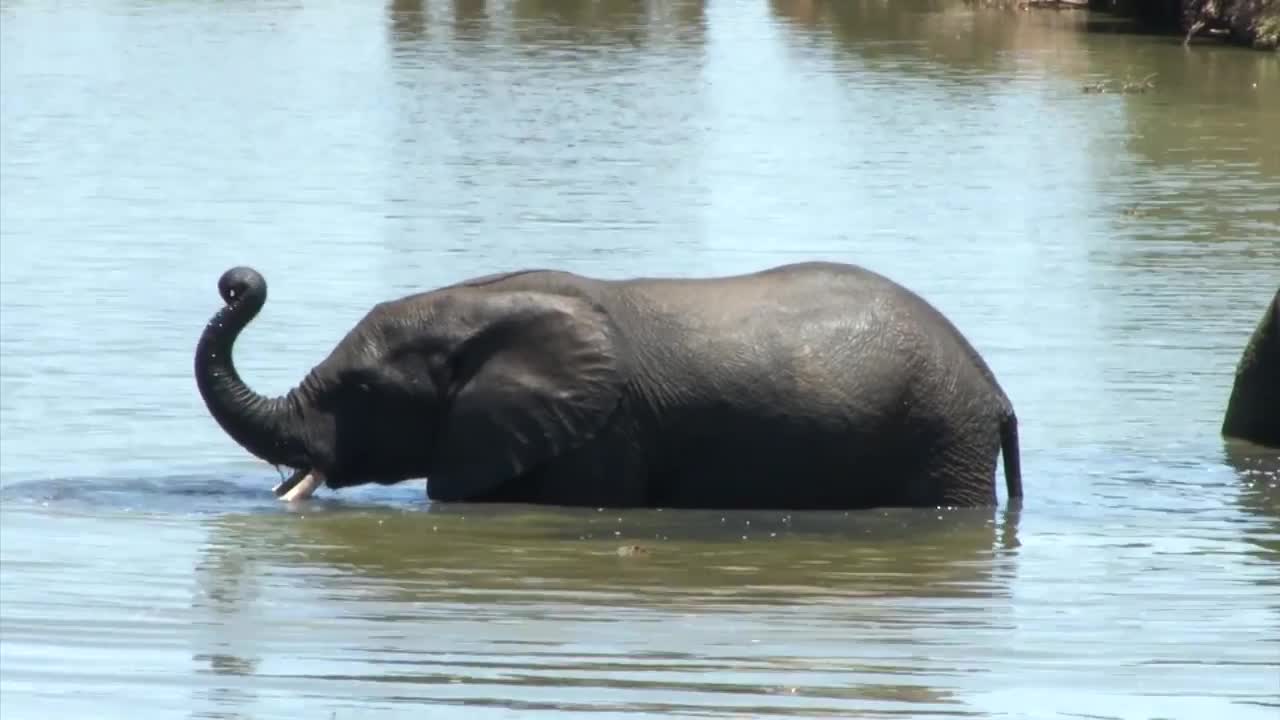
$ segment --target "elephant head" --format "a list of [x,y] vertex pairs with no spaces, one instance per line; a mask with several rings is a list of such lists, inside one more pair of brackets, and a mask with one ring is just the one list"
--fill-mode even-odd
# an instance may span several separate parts
[[246,387],[232,361],[233,341],[264,305],[268,286],[254,269],[239,267],[223,273],[218,286],[225,305],[205,327],[196,349],[195,372],[198,388],[212,416],[236,442],[261,459],[306,473],[333,489],[370,482],[388,484],[426,476],[430,497],[452,501],[481,497],[544,462],[588,440],[604,426],[620,402],[622,385],[615,331],[605,311],[566,284],[525,283],[516,290],[491,277],[382,303],[374,307],[296,387],[280,398],[265,398]]
[[1239,361],[1222,428],[1223,436],[1250,441],[1262,445],[1280,448],[1280,289],[1276,294],[1248,342]]

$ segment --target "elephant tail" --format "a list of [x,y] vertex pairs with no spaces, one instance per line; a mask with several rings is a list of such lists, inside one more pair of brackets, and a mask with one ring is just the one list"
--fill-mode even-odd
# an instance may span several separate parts
[[1019,444],[1016,414],[1010,408],[1002,419],[1000,428],[1004,470],[1007,487],[1008,498],[1011,503],[1020,502],[1023,496]]

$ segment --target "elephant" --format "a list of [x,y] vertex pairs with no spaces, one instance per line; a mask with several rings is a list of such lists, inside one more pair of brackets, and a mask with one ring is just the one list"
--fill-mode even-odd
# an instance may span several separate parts
[[194,372],[204,403],[222,429],[252,455],[295,472],[275,490],[284,501],[308,497],[316,489],[426,479],[427,498],[435,502],[493,502],[606,507],[803,510],[997,505],[996,463],[1002,449],[1008,502],[1021,505],[1022,487],[1016,416],[1010,401],[983,359],[947,318],[920,296],[873,271],[851,264],[812,261],[717,277],[594,278],[559,270],[527,269],[488,275],[376,304],[294,388],[274,399],[257,394],[244,384],[232,359],[233,343],[266,302],[267,281],[252,267],[232,267],[218,279],[223,305],[206,326],[196,348]]
[[1280,448],[1280,287],[1274,296],[1246,345],[1238,362],[1235,377],[1224,416],[1221,432],[1225,438],[1243,440],[1271,448]]

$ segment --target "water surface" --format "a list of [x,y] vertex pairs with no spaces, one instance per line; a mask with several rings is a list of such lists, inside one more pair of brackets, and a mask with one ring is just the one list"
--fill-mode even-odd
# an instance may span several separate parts
[[[1217,437],[1237,355],[1280,280],[1280,61],[1276,55],[1133,34],[1085,13],[978,13],[957,2],[671,2],[643,4],[560,0],[353,3],[0,2],[0,714],[7,718],[776,717],[1274,718],[1280,710],[1280,457]],[[908,284],[949,315],[986,357],[1019,410],[1027,500],[1023,510],[724,513],[429,505],[419,483],[341,493],[287,508],[270,497],[275,471],[248,457],[209,418],[191,380],[192,353],[226,267],[251,263],[269,279],[271,298],[236,350],[243,376],[261,392],[286,391],[376,302],[472,275],[538,265],[604,276],[729,274],[807,258],[859,262]],[[1155,88],[1143,94],[1082,93],[1085,84],[1152,76]]]

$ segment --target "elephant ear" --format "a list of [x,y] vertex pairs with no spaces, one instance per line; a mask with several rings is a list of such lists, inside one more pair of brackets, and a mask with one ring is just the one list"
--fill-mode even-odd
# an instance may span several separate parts
[[602,309],[580,298],[543,292],[479,292],[455,306],[461,323],[473,331],[452,356],[452,397],[443,419],[428,480],[429,496],[443,500],[459,500],[482,496],[536,466],[591,439],[603,427],[620,402],[622,379],[612,326]]

